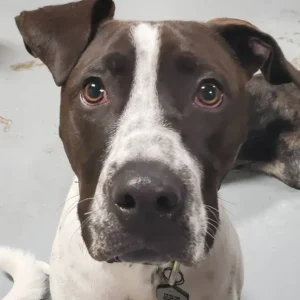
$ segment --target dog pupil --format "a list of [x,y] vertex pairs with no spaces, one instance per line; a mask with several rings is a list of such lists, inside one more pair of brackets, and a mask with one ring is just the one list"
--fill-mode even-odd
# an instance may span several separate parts
[[96,83],[92,83],[89,85],[88,92],[89,96],[91,99],[95,99],[100,98],[102,93],[103,93],[103,89],[97,84]]
[[215,85],[211,84],[206,84],[201,87],[201,91],[202,97],[205,101],[213,101],[215,99],[216,95],[216,89]]

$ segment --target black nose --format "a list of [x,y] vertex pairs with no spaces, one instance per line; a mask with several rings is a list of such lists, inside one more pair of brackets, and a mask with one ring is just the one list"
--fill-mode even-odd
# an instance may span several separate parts
[[112,181],[111,196],[112,204],[111,206],[112,212],[116,214],[122,223],[130,223],[134,225],[142,225],[146,221],[156,222],[162,219],[173,219],[182,213],[183,205],[184,186],[179,177],[166,166],[162,164],[151,162],[152,163],[141,162],[135,163],[131,162],[126,164],[122,169],[117,172]]

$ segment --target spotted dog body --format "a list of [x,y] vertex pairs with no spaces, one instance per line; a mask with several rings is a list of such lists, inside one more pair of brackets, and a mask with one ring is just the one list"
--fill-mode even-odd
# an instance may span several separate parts
[[271,85],[266,81],[262,75],[257,75],[248,83],[247,94],[250,105],[249,111],[250,116],[249,133],[246,141],[242,147],[236,165],[237,168],[245,167],[254,170],[264,172],[277,178],[289,186],[298,189],[300,188],[300,92],[298,87],[293,83],[285,84],[277,86]]
[[247,144],[243,145],[249,128],[253,130],[249,111],[257,111],[251,100],[251,77],[260,69],[266,81],[273,85],[294,83],[300,87],[300,73],[287,61],[275,40],[246,21],[231,19],[216,19],[205,23],[176,21],[146,22],[113,20],[115,6],[111,0],[85,0],[63,5],[55,5],[28,12],[23,12],[15,19],[28,53],[41,59],[51,72],[56,84],[61,87],[60,136],[78,184],[74,183],[63,212],[53,246],[49,276],[52,300],[112,299],[117,300],[155,300],[157,284],[165,283],[161,273],[174,261],[181,263],[185,282],[183,287],[190,295],[190,300],[238,300],[242,294],[243,278],[243,261],[238,237],[218,198],[218,191],[223,179],[234,165],[237,158],[248,161]]

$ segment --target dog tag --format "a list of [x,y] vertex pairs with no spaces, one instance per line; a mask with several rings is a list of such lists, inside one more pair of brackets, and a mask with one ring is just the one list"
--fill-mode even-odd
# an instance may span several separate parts
[[[158,286],[156,292],[156,294],[157,300],[189,300],[189,294],[177,286],[184,283],[184,280],[183,275],[180,271],[180,265],[178,262],[174,261],[171,268],[167,268],[163,271],[163,275],[164,279],[169,283],[167,284],[163,284]],[[166,275],[166,271],[170,271],[169,276]],[[178,281],[177,278],[178,273],[180,275],[180,279]]]
[[[173,285],[178,284],[177,279],[177,275],[179,274],[180,270],[180,264],[176,261],[174,261],[172,265],[171,271],[168,279],[168,284],[171,286],[175,286]],[[167,267],[167,269],[165,271],[169,269]],[[182,278],[183,280],[183,277]]]
[[168,284],[164,285],[159,285],[157,288],[156,294],[157,300],[189,300],[189,294],[187,293],[177,286],[171,286]]

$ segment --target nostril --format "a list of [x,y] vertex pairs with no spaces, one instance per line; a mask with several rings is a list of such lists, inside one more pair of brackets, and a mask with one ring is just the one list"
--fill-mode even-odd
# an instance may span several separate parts
[[125,194],[116,201],[116,205],[121,208],[127,210],[134,209],[136,205],[136,202],[133,196],[129,194]]
[[167,196],[163,195],[159,197],[158,196],[156,203],[156,207],[157,211],[167,213],[173,211],[176,207],[178,203],[177,197],[173,195],[171,196]]

